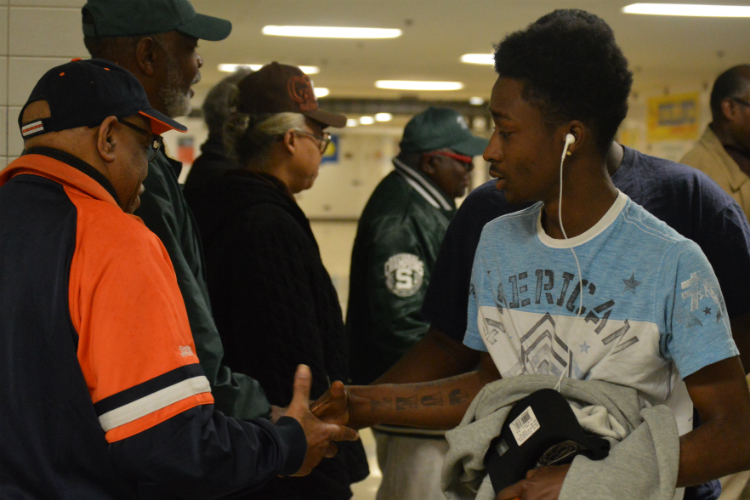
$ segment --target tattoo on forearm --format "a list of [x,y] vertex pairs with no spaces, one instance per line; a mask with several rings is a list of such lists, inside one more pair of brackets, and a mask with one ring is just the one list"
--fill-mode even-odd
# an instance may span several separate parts
[[392,398],[388,397],[384,397],[380,399],[370,399],[371,407],[371,411],[375,412],[379,411],[390,410],[392,407]]
[[413,397],[404,398],[396,397],[396,410],[416,409],[417,405],[417,396],[411,396]]
[[449,393],[449,405],[460,405],[466,402],[469,398],[468,393],[461,389],[455,389]]
[[443,406],[443,397],[442,393],[437,393],[428,395],[421,398],[421,404],[424,406]]
[[[395,411],[416,410],[419,406],[426,407],[441,407],[445,405],[445,394],[441,392],[434,393],[422,396],[417,395],[406,397],[395,397]],[[382,397],[377,399],[370,399],[370,407],[372,412],[379,412],[394,410],[394,398],[390,397]],[[462,389],[456,389],[449,392],[447,395],[448,404],[452,406],[462,405],[468,401],[469,397],[467,392]]]

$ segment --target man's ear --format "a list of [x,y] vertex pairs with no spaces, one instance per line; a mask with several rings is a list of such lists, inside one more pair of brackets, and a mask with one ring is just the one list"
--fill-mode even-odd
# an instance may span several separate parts
[[588,129],[580,120],[573,120],[567,124],[561,132],[563,144],[562,148],[564,145],[566,134],[571,134],[575,138],[574,142],[570,143],[567,150],[569,155],[571,155],[592,139]]
[[721,109],[724,121],[729,122],[733,122],[735,118],[736,108],[737,108],[737,104],[729,98],[724,98],[721,103]]
[[100,125],[98,129],[97,140],[97,149],[102,159],[107,163],[111,163],[115,160],[116,140],[115,127],[119,120],[114,116],[109,116]]
[[297,136],[292,129],[288,129],[284,135],[282,141],[285,149],[292,155],[295,153],[297,146],[297,140],[298,140]]
[[433,163],[435,161],[439,161],[437,156],[421,155],[420,159],[419,164],[420,169],[425,173],[431,175],[435,173],[436,169]]
[[159,46],[158,42],[152,37],[147,36],[140,39],[136,47],[136,63],[141,72],[148,76],[153,76],[155,72],[156,61],[159,56],[157,53]]

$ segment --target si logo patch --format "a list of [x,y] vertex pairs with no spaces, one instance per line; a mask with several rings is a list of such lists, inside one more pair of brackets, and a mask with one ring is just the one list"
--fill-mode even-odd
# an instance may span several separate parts
[[410,297],[417,293],[423,284],[424,274],[424,264],[417,255],[406,253],[401,253],[393,255],[389,258],[384,267],[387,288],[398,297]]

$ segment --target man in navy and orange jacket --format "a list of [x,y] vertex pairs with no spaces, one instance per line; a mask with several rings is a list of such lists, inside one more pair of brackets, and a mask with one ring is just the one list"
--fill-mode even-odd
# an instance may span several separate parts
[[161,145],[160,132],[186,128],[151,107],[140,83],[128,71],[102,60],[76,61],[51,69],[37,84],[19,118],[26,153],[0,173],[0,380],[0,498],[75,498],[98,499],[141,498],[214,498],[237,490],[257,488],[274,475],[306,474],[324,457],[336,452],[331,440],[356,439],[356,432],[316,420],[308,410],[309,370],[301,366],[295,380],[295,395],[286,416],[273,425],[268,420],[238,421],[214,411],[212,392],[196,355],[185,308],[170,259],[162,243],[132,212],[137,208],[148,163]]

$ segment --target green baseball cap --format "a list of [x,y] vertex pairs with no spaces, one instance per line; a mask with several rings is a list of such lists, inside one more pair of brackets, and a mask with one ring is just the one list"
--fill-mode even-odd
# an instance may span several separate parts
[[430,107],[425,111],[414,116],[406,125],[400,147],[402,152],[422,152],[433,151],[448,148],[459,154],[467,156],[477,156],[482,154],[487,146],[489,140],[472,135],[463,116],[455,110],[447,108]]
[[139,36],[157,34],[175,30],[191,37],[211,41],[219,41],[229,36],[232,28],[231,21],[196,13],[189,1],[185,0],[88,0],[82,9],[84,35],[97,38],[106,37]]

